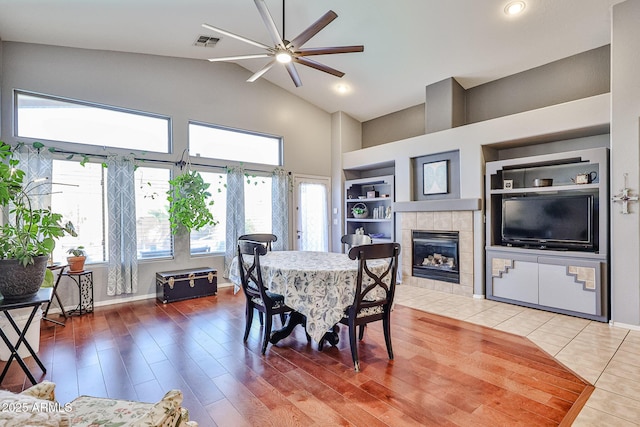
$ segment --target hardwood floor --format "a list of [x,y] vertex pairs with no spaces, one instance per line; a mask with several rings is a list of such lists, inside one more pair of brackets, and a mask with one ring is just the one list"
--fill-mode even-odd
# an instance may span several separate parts
[[[27,361],[37,379],[55,381],[57,399],[63,404],[82,394],[154,402],[171,388],[181,389],[192,419],[202,426],[305,425],[402,426],[437,425],[461,426],[570,425],[593,390],[592,386],[572,373],[525,338],[495,330],[397,305],[392,316],[392,336],[395,360],[388,361],[381,325],[371,324],[359,346],[361,373],[354,372],[345,328],[341,328],[339,345],[318,352],[316,343],[308,345],[302,328],[276,346],[269,346],[265,356],[260,355],[261,333],[256,315],[248,343],[242,343],[244,324],[244,298],[242,294],[233,295],[231,288],[221,288],[217,296],[165,304],[150,300],[96,309],[94,313],[68,319],[65,328],[43,320],[39,354],[48,371],[42,376],[31,357]],[[18,391],[31,386],[17,363],[13,363],[0,388]]]

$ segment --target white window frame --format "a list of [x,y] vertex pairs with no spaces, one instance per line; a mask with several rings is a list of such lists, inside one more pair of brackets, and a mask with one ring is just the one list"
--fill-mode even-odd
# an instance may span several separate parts
[[[199,158],[199,157],[218,160],[244,163],[261,164],[273,167],[283,166],[283,137],[262,133],[238,129],[191,120],[188,122],[189,140],[188,154],[193,158]],[[232,134],[237,134],[243,136],[254,136],[263,139],[267,139],[277,141],[277,148],[278,152],[276,156],[278,160],[274,163],[266,163],[259,161],[253,161],[250,159],[242,158],[241,152],[238,156],[222,157],[214,157],[198,152],[192,152],[191,146],[192,146],[191,140],[192,126],[213,129],[219,131],[228,132]]]
[[[27,138],[37,140],[42,140],[55,141],[72,144],[82,144],[93,147],[107,147],[119,150],[133,150],[163,154],[171,154],[173,145],[172,142],[172,122],[170,117],[152,113],[107,105],[86,101],[37,93],[23,90],[14,90],[14,136],[21,138]],[[156,145],[153,145],[153,149],[146,147],[133,147],[111,146],[107,144],[97,143],[87,140],[66,140],[29,135],[22,135],[19,133],[20,109],[17,104],[21,95],[68,104],[131,115],[136,116],[161,120],[166,122],[167,131],[166,140],[167,145],[163,151],[158,151]]]

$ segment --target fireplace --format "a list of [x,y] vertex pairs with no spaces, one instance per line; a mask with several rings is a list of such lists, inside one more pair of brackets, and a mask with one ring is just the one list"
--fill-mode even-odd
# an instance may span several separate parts
[[412,276],[454,283],[460,283],[459,260],[459,231],[426,231],[412,230]]

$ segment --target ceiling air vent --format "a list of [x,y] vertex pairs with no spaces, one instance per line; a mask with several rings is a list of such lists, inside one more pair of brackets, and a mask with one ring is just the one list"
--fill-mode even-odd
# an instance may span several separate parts
[[211,48],[215,46],[220,39],[220,38],[209,36],[200,35],[194,43],[194,46],[209,47]]

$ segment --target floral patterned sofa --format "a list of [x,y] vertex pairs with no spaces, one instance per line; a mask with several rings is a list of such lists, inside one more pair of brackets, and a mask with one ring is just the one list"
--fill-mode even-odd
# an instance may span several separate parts
[[188,411],[181,407],[183,397],[180,390],[171,390],[157,403],[148,403],[87,396],[81,396],[64,405],[60,405],[55,399],[54,390],[56,384],[45,381],[17,394],[0,389],[0,426],[13,427],[84,427],[101,425],[140,427],[198,427],[197,423],[189,420]]

